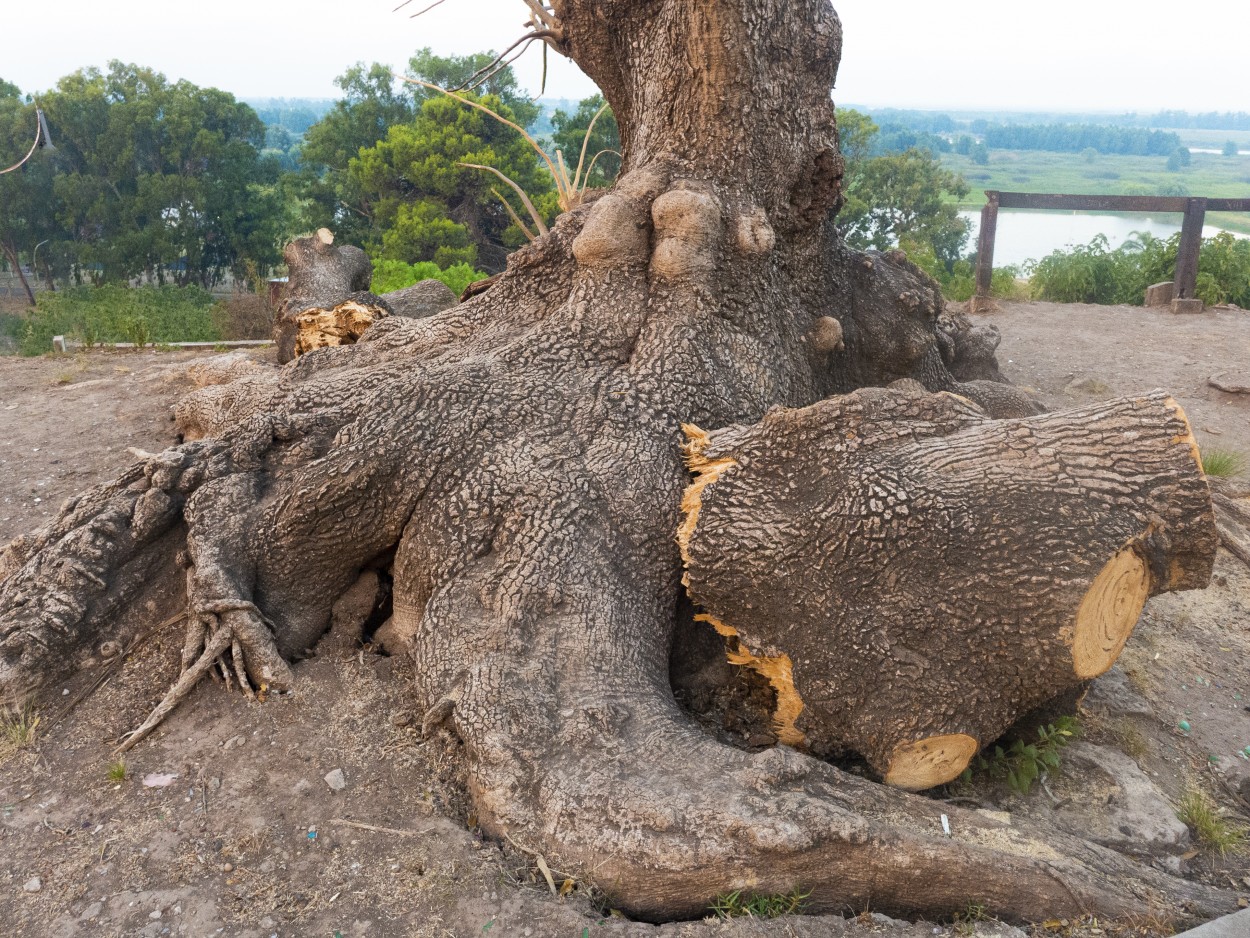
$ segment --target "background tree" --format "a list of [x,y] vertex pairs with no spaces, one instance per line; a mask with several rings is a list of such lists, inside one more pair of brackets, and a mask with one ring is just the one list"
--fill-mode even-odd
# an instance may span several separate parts
[[612,184],[619,173],[621,164],[621,145],[619,129],[615,116],[609,107],[595,122],[595,116],[606,103],[600,94],[579,101],[576,111],[571,114],[558,108],[552,116],[553,131],[552,138],[553,148],[563,151],[566,166],[575,167],[593,120],[594,126],[585,148],[587,167],[598,154],[589,178],[591,187],[602,187]]
[[55,131],[54,213],[59,230],[49,254],[70,264],[76,276],[96,283],[125,281],[144,274],[157,280],[212,285],[229,272],[241,276],[247,260],[263,267],[277,263],[285,213],[277,197],[277,162],[260,158],[265,129],[252,110],[227,93],[182,81],[172,84],[156,71],[112,61],[107,72],[87,68],[64,78],[40,100]]
[[[364,150],[350,163],[347,176],[360,201],[359,212],[371,222],[363,240],[377,257],[409,262],[434,261],[443,267],[465,262],[493,272],[502,270],[508,253],[526,240],[492,190],[509,197],[512,190],[491,174],[457,165],[464,162],[495,167],[523,188],[548,219],[556,212],[554,187],[549,173],[541,167],[528,143],[515,130],[451,98],[440,95],[423,101],[420,111],[411,122],[392,127],[384,140]],[[512,110],[496,96],[487,96],[480,101],[507,119],[513,119]]]
[[[428,246],[445,233],[450,239],[445,245],[451,257],[463,260],[470,245],[477,242],[492,257],[498,252],[489,245],[501,243],[494,225],[489,232],[479,231],[480,242],[457,231],[480,221],[476,217],[454,218],[437,212],[446,209],[446,184],[427,191],[396,177],[387,180],[370,157],[369,187],[363,188],[361,171],[352,169],[352,162],[385,141],[393,128],[415,123],[426,103],[442,96],[430,89],[397,80],[388,65],[358,63],[336,80],[345,95],[327,115],[307,130],[300,152],[302,168],[292,187],[292,196],[304,202],[302,228],[332,227],[340,239],[353,243],[381,245],[382,229],[402,218],[407,232],[392,239],[393,249],[403,243],[432,256]],[[424,47],[410,59],[408,70],[413,77],[450,89],[474,82],[474,76],[496,59],[491,51],[461,56],[439,56]],[[489,74],[476,93],[494,96],[523,127],[537,119],[540,110],[522,91],[510,66]],[[421,131],[443,139],[430,140],[432,158],[446,169],[447,161],[436,154],[450,142],[428,120]],[[418,138],[409,132],[401,135],[405,157],[419,147]],[[428,196],[435,200],[400,211],[400,202],[417,203]],[[431,260],[430,256],[396,257],[404,261]]]
[[958,260],[967,242],[968,226],[953,202],[944,199],[943,192],[960,199],[970,191],[962,177],[943,169],[930,152],[915,148],[899,153],[871,156],[879,129],[865,114],[848,109],[838,109],[840,139],[846,163],[844,179],[845,203],[838,219],[848,243],[857,248],[873,247],[882,250],[900,246],[932,253],[942,264],[952,264]]
[[[35,247],[44,241],[48,241],[40,255],[41,269],[33,272],[37,277],[41,271],[50,282],[52,275],[51,259],[56,256],[57,244],[65,239],[56,220],[56,203],[53,186],[54,153],[40,149],[16,171],[0,175],[0,258],[18,275],[33,303],[33,293],[22,269],[23,262],[32,263]],[[0,168],[11,166],[27,155],[34,140],[37,116],[35,105],[24,100],[16,86],[0,80]]]
[[1239,144],[1234,140],[1227,140],[1222,149],[1222,155],[1229,157],[1234,157],[1239,155]]

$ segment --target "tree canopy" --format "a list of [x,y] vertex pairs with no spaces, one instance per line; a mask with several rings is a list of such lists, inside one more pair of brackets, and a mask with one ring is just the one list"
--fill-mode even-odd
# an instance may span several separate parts
[[[278,164],[260,156],[266,130],[252,109],[227,93],[181,81],[173,83],[151,69],[113,61],[107,71],[84,69],[66,77],[39,99],[54,133],[56,151],[42,151],[21,171],[0,179],[0,235],[18,251],[30,253],[40,241],[49,241],[45,258],[57,273],[96,283],[122,282],[145,275],[162,282],[214,284],[230,270],[240,275],[247,261],[264,267],[276,263],[285,229],[283,209],[276,190]],[[0,99],[0,139],[29,139],[35,123],[34,106],[10,94]]]

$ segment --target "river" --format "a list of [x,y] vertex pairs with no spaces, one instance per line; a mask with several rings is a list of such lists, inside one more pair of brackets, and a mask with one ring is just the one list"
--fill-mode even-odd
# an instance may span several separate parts
[[[1021,265],[1030,260],[1038,260],[1055,251],[1076,244],[1087,244],[1100,233],[1106,236],[1113,250],[1135,233],[1143,231],[1160,238],[1168,238],[1180,230],[1182,219],[1181,214],[1125,214],[1001,209],[998,218],[995,247],[995,266]],[[969,220],[971,227],[967,250],[975,250],[980,223],[980,211],[964,211],[959,214]],[[1212,237],[1223,229],[1208,224],[1203,231],[1204,237]]]

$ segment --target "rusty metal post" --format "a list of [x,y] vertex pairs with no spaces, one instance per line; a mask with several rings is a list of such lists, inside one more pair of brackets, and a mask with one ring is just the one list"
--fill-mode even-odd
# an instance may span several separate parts
[[1176,288],[1175,296],[1180,299],[1195,299],[1199,257],[1207,204],[1207,200],[1202,198],[1187,199],[1175,276]]
[[999,207],[999,193],[995,191],[986,191],[987,202],[982,211],[978,242],[977,263],[975,274],[976,293],[972,306],[974,313],[982,310],[990,301],[997,220]]

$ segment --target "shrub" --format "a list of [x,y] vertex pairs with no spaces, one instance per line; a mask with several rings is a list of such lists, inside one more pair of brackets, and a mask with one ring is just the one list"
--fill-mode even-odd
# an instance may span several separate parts
[[20,343],[21,354],[36,355],[51,351],[53,335],[68,335],[86,344],[128,342],[139,344],[221,340],[221,336],[211,314],[213,300],[210,294],[197,287],[152,287],[132,288],[111,285],[100,287],[82,287],[55,293],[42,293],[25,322]]
[[465,263],[454,264],[444,268],[433,262],[419,262],[411,265],[403,261],[381,259],[373,261],[374,275],[370,290],[376,294],[388,293],[410,286],[427,279],[439,280],[445,284],[458,296],[472,283],[485,279],[489,276]]
[[263,340],[272,337],[273,313],[266,298],[253,293],[237,292],[227,299],[216,303],[211,312],[214,325],[221,338],[228,340]]
[[[1115,250],[1111,250],[1105,236],[1099,235],[1088,244],[1057,251],[1030,265],[1032,294],[1037,298],[1059,302],[1142,305],[1146,288],[1153,283],[1174,279],[1180,233],[1166,240],[1139,233]],[[1196,295],[1210,306],[1231,302],[1250,307],[1250,242],[1224,232],[1202,242]]]

